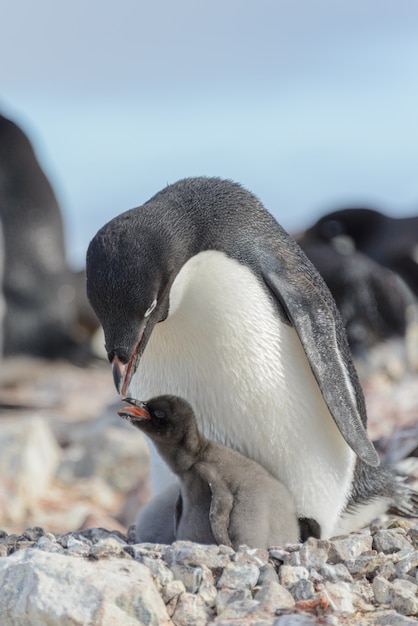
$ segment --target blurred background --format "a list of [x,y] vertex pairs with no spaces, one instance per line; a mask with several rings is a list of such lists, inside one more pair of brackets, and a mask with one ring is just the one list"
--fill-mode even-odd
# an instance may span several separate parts
[[215,175],[237,180],[256,194],[288,231],[299,231],[324,213],[342,205],[370,205],[390,215],[417,214],[418,198],[417,155],[418,151],[417,4],[414,0],[355,0],[341,4],[330,0],[211,0],[143,1],[121,0],[117,3],[75,0],[68,4],[45,0],[17,0],[3,4],[0,28],[0,112],[20,125],[29,137],[57,195],[64,218],[68,257],[73,269],[83,268],[87,243],[103,223],[124,210],[140,204],[167,184],[190,175]]

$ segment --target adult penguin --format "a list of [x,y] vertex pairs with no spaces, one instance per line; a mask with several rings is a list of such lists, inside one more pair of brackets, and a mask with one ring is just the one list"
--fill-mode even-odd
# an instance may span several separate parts
[[73,276],[66,259],[63,222],[59,205],[52,187],[40,165],[34,150],[28,138],[18,125],[0,114],[0,216],[4,233],[5,255],[5,265],[3,289],[6,305],[4,324],[4,351],[7,356],[22,354],[50,358],[65,357],[78,362],[85,362],[90,356],[90,349],[78,339],[76,325],[76,291],[73,282]]
[[[104,329],[106,348],[119,392],[144,400],[163,393],[184,397],[195,409],[199,430],[207,437],[235,449],[259,463],[286,485],[294,498],[304,535],[313,534],[324,538],[361,525],[392,505],[407,513],[413,510],[412,496],[389,471],[378,467],[379,458],[367,435],[364,399],[351,358],[344,329],[329,289],[294,240],[279,225],[254,195],[232,181],[204,177],[184,179],[163,189],[142,206],[123,213],[101,228],[89,245],[87,256],[87,294]],[[157,491],[163,490],[174,478],[154,453],[152,463],[152,480]]]
[[311,227],[306,231],[305,240],[310,241],[327,241],[337,249],[348,242],[353,250],[360,251],[376,262],[399,274],[416,296],[418,296],[418,216],[403,217],[399,218],[391,217],[369,208],[345,208],[327,214],[322,217]]

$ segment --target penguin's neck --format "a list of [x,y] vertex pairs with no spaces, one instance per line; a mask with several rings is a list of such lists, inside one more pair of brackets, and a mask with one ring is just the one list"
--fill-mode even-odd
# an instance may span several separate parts
[[184,431],[183,437],[175,442],[170,439],[155,440],[154,443],[159,453],[169,467],[176,475],[181,476],[190,471],[195,464],[200,458],[204,450],[208,443],[204,438],[199,435],[196,425],[194,424]]

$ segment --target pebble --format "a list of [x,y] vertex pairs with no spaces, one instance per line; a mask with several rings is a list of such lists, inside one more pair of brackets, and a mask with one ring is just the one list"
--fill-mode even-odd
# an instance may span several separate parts
[[270,613],[274,613],[281,610],[290,609],[295,606],[295,600],[291,593],[284,587],[277,582],[269,581],[255,593],[254,599],[258,601],[261,604],[262,608]]
[[[345,626],[349,624],[408,626],[418,620],[418,573],[417,525],[405,519],[402,525],[394,525],[393,520],[386,519],[363,531],[328,541],[309,539],[306,543],[276,547],[269,550],[254,550],[242,545],[236,552],[228,546],[208,546],[182,540],[169,545],[145,543],[136,545],[134,534],[95,528],[62,535],[46,533],[39,527],[29,528],[19,535],[0,531],[0,562],[34,550],[66,555],[70,559],[99,563],[114,562],[132,564],[139,563],[149,571],[155,591],[161,599],[168,619],[176,626],[202,625],[225,626],[232,623],[238,626],[298,626],[321,623],[330,626]],[[2,609],[0,594],[0,614]]]
[[228,587],[229,588],[238,589],[251,588],[255,586],[258,580],[260,573],[259,569],[253,563],[239,562],[229,562],[224,569],[222,574],[218,582],[218,588]]
[[405,536],[405,532],[400,529],[389,529],[387,530],[381,530],[376,533],[373,538],[373,549],[386,554],[390,554],[401,550],[410,548],[410,544]]

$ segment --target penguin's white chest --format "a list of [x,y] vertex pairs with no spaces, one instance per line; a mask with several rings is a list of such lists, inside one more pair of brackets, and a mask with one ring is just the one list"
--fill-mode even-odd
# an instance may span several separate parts
[[[168,318],[154,329],[130,388],[131,395],[142,400],[161,394],[171,393],[186,398],[194,408],[200,429],[207,436],[239,451],[258,462],[285,483],[294,497],[299,516],[313,518],[321,525],[323,537],[330,536],[349,495],[354,467],[355,456],[340,434],[324,402],[294,328],[282,322],[275,304],[255,274],[247,267],[217,251],[204,251],[190,259],[177,276],[170,293],[170,309]],[[167,470],[160,468],[154,475],[154,487],[159,491],[170,479]]]

